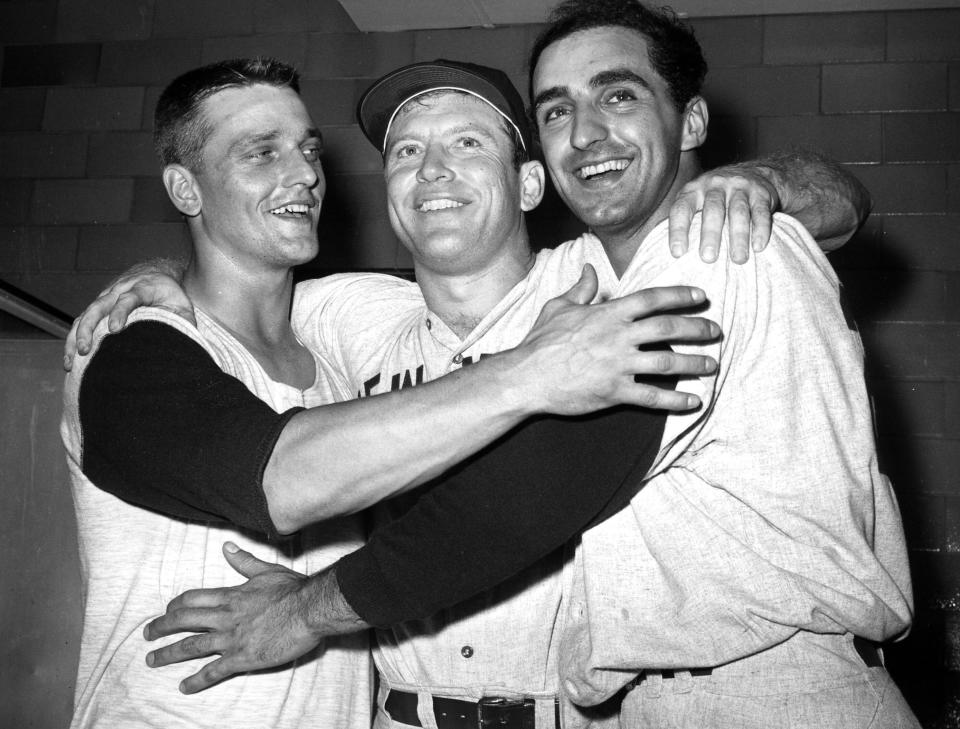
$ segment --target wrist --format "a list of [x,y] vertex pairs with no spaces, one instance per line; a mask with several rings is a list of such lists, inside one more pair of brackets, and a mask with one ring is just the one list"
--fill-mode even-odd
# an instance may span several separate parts
[[532,415],[550,411],[549,394],[545,391],[543,373],[528,356],[522,345],[485,358],[479,363],[485,367],[483,391],[475,391],[488,402],[488,406],[501,412],[505,417],[518,421]]
[[335,566],[306,578],[297,591],[305,626],[318,642],[325,637],[358,631],[370,627],[356,613],[343,596],[336,578]]

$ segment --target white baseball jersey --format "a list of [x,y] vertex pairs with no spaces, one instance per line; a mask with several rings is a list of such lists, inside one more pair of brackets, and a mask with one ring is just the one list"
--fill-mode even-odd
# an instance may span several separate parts
[[[841,304],[839,280],[819,248],[800,223],[777,213],[769,247],[742,266],[728,261],[725,236],[718,264],[705,264],[693,253],[676,260],[668,253],[666,225],[658,226],[642,244],[615,292],[682,283],[702,287],[710,301],[703,315],[719,323],[724,335],[718,342],[676,349],[713,355],[720,365],[715,375],[681,381],[680,388],[701,396],[703,410],[668,416],[660,456],[649,480],[627,508],[583,534],[572,575],[561,664],[565,686],[573,686],[577,700],[592,704],[618,691],[639,669],[717,667],[704,683],[735,686],[735,692],[809,691],[851,671],[866,670],[851,647],[852,634],[879,642],[903,635],[912,620],[912,592],[905,541],[896,500],[890,482],[878,469],[871,410],[864,379],[862,343]],[[617,279],[608,267],[600,267],[601,279],[610,284]]]

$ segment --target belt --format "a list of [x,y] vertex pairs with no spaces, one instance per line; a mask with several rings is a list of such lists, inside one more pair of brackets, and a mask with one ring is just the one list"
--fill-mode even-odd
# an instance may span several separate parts
[[[484,729],[491,726],[500,729],[537,729],[535,721],[535,700],[530,698],[514,699],[499,697],[484,697],[477,701],[473,701],[432,696],[433,711],[438,729]],[[417,711],[419,695],[390,688],[384,707],[394,721],[417,727],[422,727]],[[559,727],[559,703],[555,699],[555,726]]]

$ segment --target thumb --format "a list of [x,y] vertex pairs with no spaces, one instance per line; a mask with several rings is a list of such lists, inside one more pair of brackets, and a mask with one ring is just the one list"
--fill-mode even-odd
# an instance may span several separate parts
[[231,542],[226,542],[223,546],[223,553],[229,565],[240,574],[248,579],[276,567],[276,565],[259,559],[248,552],[239,548],[237,545]]
[[581,275],[579,279],[562,297],[571,303],[578,304],[588,304],[593,300],[597,293],[598,289],[598,280],[596,272],[594,268],[591,264],[585,264],[582,269]]

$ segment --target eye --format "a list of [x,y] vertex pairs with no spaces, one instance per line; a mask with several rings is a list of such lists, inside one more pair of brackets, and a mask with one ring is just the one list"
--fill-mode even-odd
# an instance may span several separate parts
[[629,101],[634,101],[637,97],[633,92],[627,89],[619,88],[608,93],[605,99],[605,103],[614,105]]
[[254,162],[265,162],[270,160],[275,156],[275,152],[272,148],[266,147],[260,147],[252,150],[246,154],[246,158]]
[[322,146],[317,145],[306,146],[302,151],[305,158],[308,162],[315,162],[321,159],[323,151]]
[[543,112],[541,123],[546,124],[560,119],[567,115],[569,111],[566,107],[561,106],[548,107],[544,113]]
[[474,137],[460,137],[457,142],[458,146],[465,148],[477,148],[482,146],[481,142]]
[[397,147],[394,152],[394,156],[401,159],[409,158],[417,154],[418,150],[417,146],[413,144],[405,144]]

